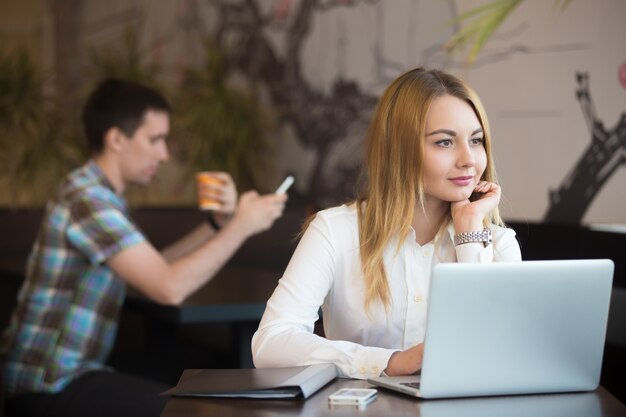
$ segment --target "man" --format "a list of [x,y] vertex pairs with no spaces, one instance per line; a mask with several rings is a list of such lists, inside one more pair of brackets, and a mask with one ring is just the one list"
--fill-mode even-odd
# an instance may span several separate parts
[[157,394],[167,387],[158,383],[115,372],[104,366],[115,337],[118,317],[125,293],[126,283],[131,285],[156,302],[167,304],[178,304],[213,277],[248,237],[269,228],[282,213],[287,197],[283,195],[258,195],[255,191],[243,193],[238,203],[234,183],[228,174],[220,173],[224,185],[204,191],[223,203],[217,219],[221,224],[218,231],[203,224],[161,254],[152,246],[128,216],[126,203],[122,196],[129,184],[148,184],[168,155],[166,140],[169,132],[170,108],[162,96],[152,90],[137,84],[116,80],[105,80],[90,96],[83,111],[83,122],[92,157],[85,165],[69,174],[53,200],[48,203],[41,228],[28,261],[26,277],[19,294],[17,306],[0,345],[4,366],[2,377],[9,415],[116,416],[146,416],[159,414],[165,401]]

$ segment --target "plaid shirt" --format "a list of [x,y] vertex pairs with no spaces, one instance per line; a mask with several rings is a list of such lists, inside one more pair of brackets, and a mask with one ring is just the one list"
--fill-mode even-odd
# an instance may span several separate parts
[[5,358],[4,385],[8,395],[33,392],[57,393],[75,378],[87,371],[105,368],[104,363],[112,347],[116,333],[119,312],[125,295],[125,283],[106,266],[105,261],[126,248],[144,241],[145,237],[129,219],[125,200],[115,193],[111,185],[94,162],[90,161],[82,167],[72,172],[62,185],[56,199],[48,203],[43,223],[28,261],[26,278],[18,296],[18,304],[0,344],[0,351]]

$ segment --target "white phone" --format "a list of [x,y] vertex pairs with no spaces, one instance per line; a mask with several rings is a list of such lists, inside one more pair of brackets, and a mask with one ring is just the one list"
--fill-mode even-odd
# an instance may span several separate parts
[[290,175],[285,178],[285,179],[277,189],[274,194],[283,194],[287,192],[287,191],[291,186],[294,182],[294,177]]
[[363,405],[367,404],[375,399],[377,394],[377,389],[348,388],[344,388],[335,392],[328,397],[329,404]]

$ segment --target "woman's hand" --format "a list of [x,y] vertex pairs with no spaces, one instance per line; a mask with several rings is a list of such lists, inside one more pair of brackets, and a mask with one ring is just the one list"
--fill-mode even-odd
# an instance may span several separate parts
[[475,231],[479,231],[483,229],[483,220],[488,214],[492,210],[497,207],[500,201],[501,193],[501,189],[499,185],[490,182],[480,181],[475,188],[473,192],[481,195],[474,202],[468,199],[451,203],[451,213],[456,233]]
[[388,362],[387,368],[384,371],[387,376],[402,376],[414,374],[420,370],[422,366],[424,344],[422,343],[403,351],[393,353]]

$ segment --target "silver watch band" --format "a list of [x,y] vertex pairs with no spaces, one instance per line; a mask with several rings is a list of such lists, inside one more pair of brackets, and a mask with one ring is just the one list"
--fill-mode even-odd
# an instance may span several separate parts
[[492,243],[492,235],[491,231],[487,226],[481,231],[476,231],[459,233],[454,236],[454,242],[455,246],[468,243],[477,242],[483,243],[485,247]]

